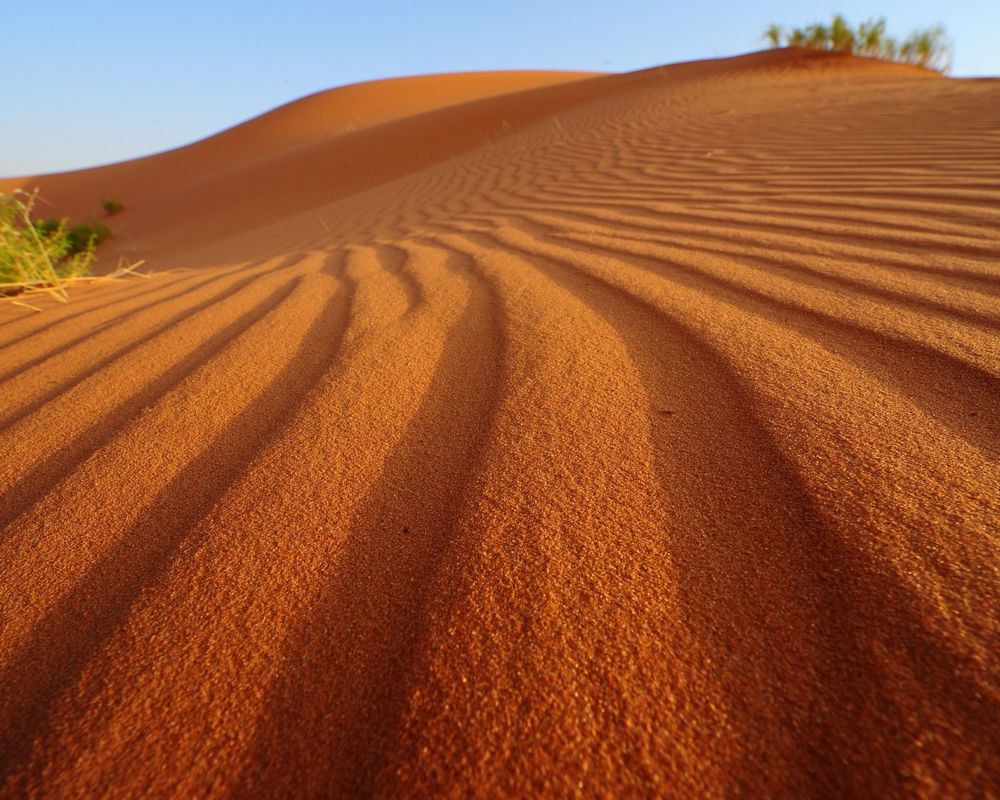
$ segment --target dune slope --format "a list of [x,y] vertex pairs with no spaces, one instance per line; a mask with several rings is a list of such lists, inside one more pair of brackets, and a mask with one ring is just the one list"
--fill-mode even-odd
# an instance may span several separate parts
[[[457,115],[458,130],[448,135],[455,113],[447,112],[421,124],[421,115],[478,100],[592,77],[592,73],[511,71],[435,75],[373,81],[320,92],[285,105],[200,142],[148,157],[74,172],[0,179],[0,191],[42,189],[45,215],[84,218],[96,212],[102,197],[116,197],[129,211],[114,220],[115,237],[105,264],[122,254],[133,260],[232,234],[401,175],[452,155],[456,147],[470,149],[500,124],[498,115],[477,137],[461,126],[463,113]],[[551,100],[534,115],[549,111]],[[522,110],[531,106],[522,100],[516,106]],[[373,135],[370,128],[389,127]],[[442,147],[442,136],[451,145]]]
[[[225,160],[211,140],[173,153],[177,182],[149,180],[150,159],[117,166],[136,177],[117,252],[141,252],[160,275],[87,288],[41,314],[0,306],[0,772],[3,795],[148,796],[989,796],[1000,792],[1000,540],[1000,81],[949,79],[865,60],[785,51],[559,83],[378,120],[362,130],[310,133],[308,113],[281,133],[246,135],[247,156]],[[92,171],[42,179],[42,188],[66,206],[101,184]]]

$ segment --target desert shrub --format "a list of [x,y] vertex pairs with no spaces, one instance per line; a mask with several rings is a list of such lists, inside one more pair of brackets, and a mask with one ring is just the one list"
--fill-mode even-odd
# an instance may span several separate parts
[[102,198],[101,203],[102,207],[107,215],[111,216],[118,213],[124,209],[124,204],[116,198]]
[[32,222],[33,227],[44,236],[49,237],[56,233],[65,238],[66,255],[75,255],[93,248],[111,236],[111,231],[104,223],[90,216],[85,222],[70,226],[68,219],[45,219]]
[[773,47],[790,46],[861,55],[901,63],[911,64],[943,72],[950,68],[951,48],[942,26],[915,31],[900,43],[886,34],[886,20],[882,18],[868,20],[854,27],[841,15],[834,14],[829,25],[817,23],[803,27],[786,29],[774,24],[767,27],[762,37]]
[[38,311],[42,309],[24,300],[25,296],[43,294],[62,301],[67,299],[66,286],[71,283],[113,280],[128,275],[150,276],[136,271],[142,262],[123,265],[106,275],[94,277],[89,274],[96,257],[95,252],[97,245],[112,234],[106,225],[92,217],[83,223],[71,227],[67,219],[33,220],[33,214],[38,198],[38,190],[30,193],[19,190],[10,195],[0,194],[0,296],[13,303]]
[[98,220],[92,217],[85,222],[74,226],[68,229],[66,234],[68,239],[69,247],[68,253],[72,255],[84,252],[88,249],[92,249],[112,235],[108,227]]
[[120,263],[118,268],[106,275],[92,277],[89,273],[96,257],[97,244],[112,235],[107,226],[93,217],[80,224],[70,226],[68,219],[32,219],[39,194],[37,190],[30,193],[18,190],[11,195],[0,194],[0,296],[13,303],[38,311],[42,309],[25,301],[25,296],[43,294],[62,301],[67,301],[66,286],[71,283],[113,280],[128,275],[151,277],[137,271],[143,261],[127,265]]
[[770,24],[765,30],[762,38],[766,39],[772,48],[777,48],[781,46],[783,41],[784,33],[782,28],[776,24]]
[[915,31],[899,46],[896,57],[907,62],[943,71],[950,63],[950,50],[943,27],[939,25],[928,29]]
[[94,260],[97,237],[96,231],[81,230],[79,226],[71,230],[66,220],[33,221],[32,216],[37,199],[37,193],[18,192],[13,195],[0,195],[0,294],[16,294],[30,287],[45,286],[60,286],[64,280],[88,274]]
[[48,236],[59,230],[60,226],[65,225],[64,221],[55,219],[47,219],[43,220],[32,221],[32,224],[38,232],[44,236]]

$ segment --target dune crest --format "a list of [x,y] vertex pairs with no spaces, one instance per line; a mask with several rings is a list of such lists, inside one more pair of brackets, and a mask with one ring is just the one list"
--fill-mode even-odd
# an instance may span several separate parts
[[[999,793],[1000,631],[1000,159],[1000,81],[943,79],[914,68],[789,49],[610,76],[481,76],[455,87],[427,78],[428,97],[461,100],[437,106],[409,94],[423,79],[373,84],[366,128],[340,129],[337,93],[310,97],[190,147],[122,165],[38,179],[60,208],[71,209],[116,177],[129,188],[115,252],[141,253],[163,276],[78,290],[71,303],[38,314],[0,307],[0,609],[0,794],[139,796],[986,796]],[[329,129],[312,125],[329,100]]]

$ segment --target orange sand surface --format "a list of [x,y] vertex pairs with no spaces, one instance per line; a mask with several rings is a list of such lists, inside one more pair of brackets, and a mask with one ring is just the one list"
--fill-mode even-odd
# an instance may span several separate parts
[[0,188],[39,185],[58,213],[87,214],[108,194],[125,202],[101,261],[142,257],[157,275],[83,287],[39,313],[0,305],[0,795],[64,796],[973,797],[1000,796],[1000,81],[957,80],[851,57],[783,51],[613,75],[502,73],[381,81],[314,95],[184,149],[98,169],[0,182]]

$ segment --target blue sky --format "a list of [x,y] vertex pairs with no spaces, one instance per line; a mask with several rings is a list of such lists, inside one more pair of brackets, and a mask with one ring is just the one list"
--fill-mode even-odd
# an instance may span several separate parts
[[770,21],[793,25],[824,19],[837,10],[855,21],[885,15],[891,34],[904,35],[914,28],[942,22],[955,46],[954,75],[1000,75],[1000,50],[995,43],[1000,20],[999,0],[886,0],[826,2],[775,0],[771,2],[636,0],[525,0],[453,2],[442,0],[350,0],[343,2],[299,0],[141,1],[0,0],[8,77],[0,106],[0,175],[26,174],[95,165],[151,153],[193,141],[308,93],[353,82],[389,76],[486,69],[577,69],[625,71],[659,64],[745,52],[761,48],[760,33]]

